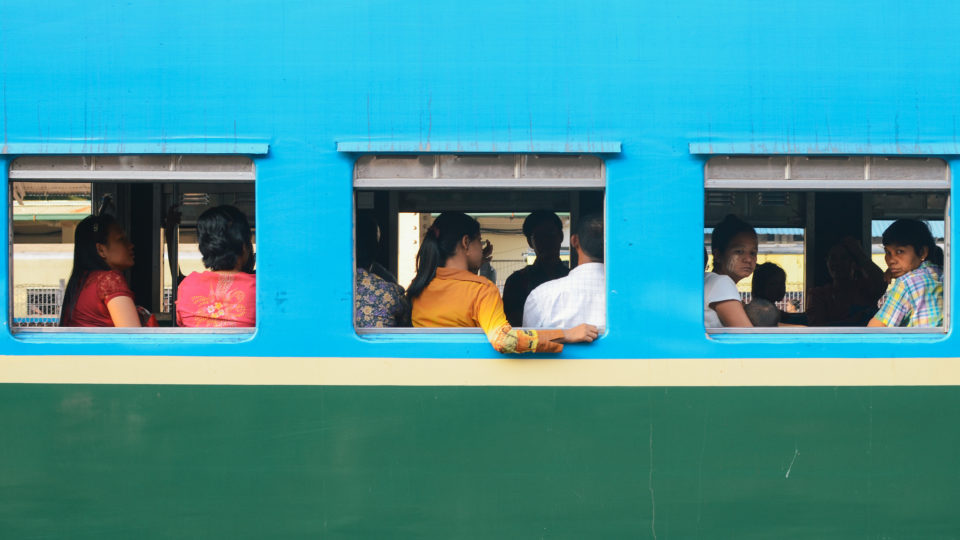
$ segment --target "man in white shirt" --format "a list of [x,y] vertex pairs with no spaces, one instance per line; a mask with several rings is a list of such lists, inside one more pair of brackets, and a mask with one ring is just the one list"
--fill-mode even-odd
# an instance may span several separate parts
[[600,216],[592,215],[581,218],[569,243],[578,255],[578,265],[565,277],[546,282],[534,289],[525,301],[522,326],[530,328],[568,328],[585,323],[605,328],[606,318],[606,300],[604,258],[604,242],[603,221]]

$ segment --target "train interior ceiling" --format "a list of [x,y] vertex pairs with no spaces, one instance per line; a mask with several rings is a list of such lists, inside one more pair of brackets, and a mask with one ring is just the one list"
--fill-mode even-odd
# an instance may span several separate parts
[[[73,263],[73,236],[77,223],[93,212],[101,211],[115,216],[135,246],[135,266],[127,272],[127,279],[139,305],[155,314],[160,326],[172,326],[175,292],[171,269],[184,275],[203,269],[196,236],[196,219],[206,209],[223,204],[233,205],[246,214],[255,233],[254,164],[249,158],[240,156],[68,156],[22,157],[11,163],[9,198],[12,210],[12,319],[14,329],[57,326],[63,294]],[[165,238],[163,223],[168,218],[180,221],[171,238]]]
[[[832,282],[826,262],[829,251],[846,237],[852,237],[881,270],[886,270],[882,240],[883,231],[895,220],[903,218],[918,219],[927,222],[937,244],[944,250],[945,264],[949,265],[948,224],[949,192],[949,169],[943,160],[931,158],[845,157],[724,156],[712,158],[705,167],[704,250],[710,254],[712,227],[729,214],[738,215],[757,229],[759,242],[758,263],[772,262],[782,267],[787,275],[786,296],[778,305],[782,311],[803,313],[808,291]],[[751,301],[751,275],[738,283],[743,302]],[[706,268],[713,268],[711,254]]]

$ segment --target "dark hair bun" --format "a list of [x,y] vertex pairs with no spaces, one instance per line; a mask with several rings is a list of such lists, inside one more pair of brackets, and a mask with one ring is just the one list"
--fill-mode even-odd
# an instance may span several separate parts
[[251,232],[245,215],[233,206],[223,205],[206,210],[200,215],[197,222],[198,243],[204,266],[215,271],[234,270],[243,254],[245,246],[251,245]]

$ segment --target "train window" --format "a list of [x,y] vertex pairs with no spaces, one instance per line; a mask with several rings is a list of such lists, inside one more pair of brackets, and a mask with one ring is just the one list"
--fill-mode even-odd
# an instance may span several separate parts
[[74,261],[74,235],[79,222],[94,213],[110,214],[134,245],[135,263],[122,273],[143,321],[158,327],[140,330],[153,333],[214,331],[236,333],[251,332],[252,318],[243,319],[244,328],[222,327],[218,317],[228,315],[225,310],[215,310],[201,322],[209,328],[195,329],[178,326],[175,307],[178,277],[204,270],[197,244],[196,225],[198,216],[207,209],[219,205],[233,205],[248,218],[252,234],[250,250],[255,253],[256,221],[254,198],[255,165],[247,156],[195,155],[117,155],[109,156],[33,156],[14,159],[9,168],[9,193],[11,209],[11,328],[14,333],[35,332],[118,332],[115,328],[60,327],[61,309]]
[[[704,240],[705,264],[705,294],[719,295],[719,282],[734,282],[737,288],[724,294],[738,295],[745,310],[734,312],[733,317],[745,316],[755,328],[725,327],[716,312],[704,306],[704,322],[709,334],[771,332],[776,333],[945,332],[949,325],[949,228],[950,172],[942,159],[878,156],[716,156],[705,164]],[[921,262],[918,257],[909,268],[928,275],[914,264],[922,264],[931,271],[929,302],[913,311],[910,305],[898,306],[887,298],[899,287],[906,287],[911,276],[897,282],[902,272],[895,262],[888,270],[882,242],[884,231],[898,220],[920,221],[931,234],[934,244]],[[757,271],[751,274],[728,263],[727,268],[714,264],[712,251],[713,229],[731,214],[753,227],[757,234]],[[867,326],[873,321],[889,323],[893,328]],[[730,220],[724,230],[736,231],[737,220]],[[894,307],[899,312],[894,321],[886,317]]]
[[[605,169],[602,159],[591,155],[526,154],[408,155],[362,155],[356,162],[354,172],[355,215],[376,222],[380,230],[380,244],[373,264],[385,277],[406,288],[415,274],[415,260],[424,233],[438,214],[447,211],[461,211],[479,220],[482,237],[494,244],[493,260],[479,272],[495,283],[502,293],[507,279],[512,273],[533,263],[537,257],[521,230],[525,219],[534,210],[549,210],[557,215],[562,225],[563,239],[560,249],[560,258],[564,266],[576,265],[576,254],[571,252],[569,241],[571,228],[582,215],[602,214],[604,209]],[[371,329],[355,319],[358,334],[433,332],[437,333],[480,332],[473,328],[442,329],[401,327]],[[508,306],[507,317],[522,318],[522,304],[518,315]]]

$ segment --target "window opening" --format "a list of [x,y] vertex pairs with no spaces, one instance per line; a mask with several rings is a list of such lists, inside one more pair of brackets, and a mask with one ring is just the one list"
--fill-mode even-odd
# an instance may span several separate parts
[[[803,326],[774,329],[707,328],[709,333],[733,333],[773,331],[856,332],[876,332],[884,329],[866,329],[851,315],[850,319],[823,318],[821,310],[813,317],[811,303],[820,298],[818,308],[823,308],[824,287],[837,287],[826,262],[832,248],[851,239],[863,256],[882,270],[887,269],[881,238],[885,229],[899,218],[919,219],[927,224],[938,246],[944,251],[943,288],[944,326],[908,330],[912,332],[943,332],[949,317],[949,222],[948,215],[950,175],[946,162],[932,158],[908,158],[881,156],[716,156],[705,165],[704,250],[710,254],[712,227],[730,213],[753,225],[758,235],[757,265],[770,261],[781,267],[786,275],[786,296],[777,304],[782,316],[795,310],[801,316],[789,320]],[[749,303],[754,297],[751,275],[736,283],[742,302]],[[709,254],[706,268],[713,270],[713,257]],[[814,320],[828,320],[827,324],[810,324]],[[820,295],[811,299],[811,291]],[[900,327],[889,331],[905,331]]]
[[[175,326],[176,279],[171,274],[171,258],[184,274],[204,270],[196,241],[196,218],[207,208],[223,204],[235,206],[244,213],[255,232],[254,163],[245,156],[149,155],[145,156],[34,156],[18,158],[11,163],[9,191],[11,210],[11,326],[13,331],[46,329],[58,326],[65,287],[72,269],[74,233],[77,223],[98,210],[102,201],[109,200],[107,212],[113,214],[135,245],[134,267],[125,272],[127,283],[136,296],[135,302],[152,312],[160,326]],[[175,204],[179,207],[180,221],[170,250],[161,224],[168,209]],[[73,327],[55,331],[88,331],[93,329]]]
[[[562,221],[563,237],[560,254],[561,261],[571,265],[570,228],[578,217],[590,213],[603,213],[605,176],[603,161],[595,156],[576,155],[468,154],[464,155],[370,155],[359,157],[355,167],[355,213],[373,217],[381,229],[380,251],[377,261],[396,277],[397,283],[406,289],[415,274],[415,260],[424,233],[442,211],[461,211],[480,221],[482,237],[494,245],[491,273],[480,272],[494,281],[502,295],[507,278],[516,271],[534,262],[535,255],[522,231],[523,220],[534,210],[550,210]],[[472,332],[480,329],[403,329],[357,328],[358,333],[423,331]]]

